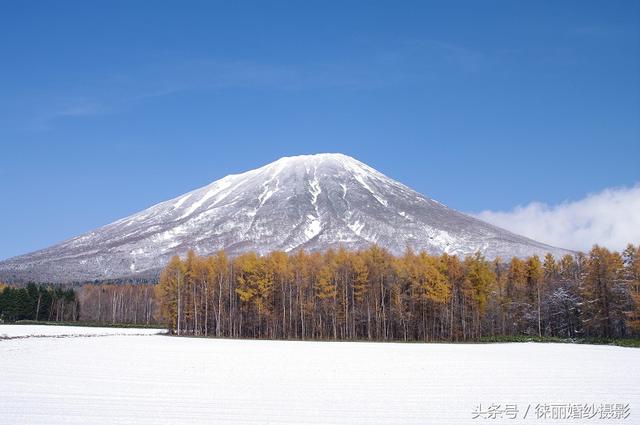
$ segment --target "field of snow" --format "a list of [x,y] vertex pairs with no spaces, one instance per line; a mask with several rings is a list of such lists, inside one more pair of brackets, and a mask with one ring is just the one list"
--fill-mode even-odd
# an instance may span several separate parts
[[[509,344],[415,344],[225,340],[147,335],[154,330],[122,329],[77,328],[0,325],[0,334],[19,336],[48,334],[52,337],[0,339],[0,424],[368,424],[585,423],[640,423],[640,349],[604,346],[523,343]],[[553,404],[620,403],[629,404],[628,418],[621,420],[586,419],[572,422],[537,419],[533,412],[537,404]],[[517,405],[517,420],[472,418],[480,402],[482,412],[492,403]],[[528,405],[531,409],[526,420],[521,420]],[[53,335],[81,335],[57,339]]]
[[62,326],[45,325],[0,325],[0,339],[7,338],[46,337],[104,336],[125,335],[150,335],[167,332],[161,329],[124,328],[96,327]]

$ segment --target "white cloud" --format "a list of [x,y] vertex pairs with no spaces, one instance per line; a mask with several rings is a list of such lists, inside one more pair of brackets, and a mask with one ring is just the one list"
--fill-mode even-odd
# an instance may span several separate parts
[[587,251],[595,244],[614,250],[622,250],[629,243],[640,244],[640,183],[633,187],[609,188],[576,201],[569,201],[556,205],[534,202],[524,206],[518,206],[511,211],[484,211],[473,215],[480,219],[511,231],[554,246],[578,250]]

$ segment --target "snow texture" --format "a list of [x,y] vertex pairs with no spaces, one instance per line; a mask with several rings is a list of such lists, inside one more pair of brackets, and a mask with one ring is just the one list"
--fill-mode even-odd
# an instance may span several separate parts
[[395,254],[401,254],[408,248],[433,254],[449,253],[464,256],[479,251],[488,258],[553,254],[558,256],[571,252],[543,244],[499,228],[451,209],[421,194],[350,157],[340,154],[318,154],[282,158],[259,169],[225,177],[207,186],[162,203],[98,229],[46,249],[0,262],[0,277],[10,281],[23,280],[66,282],[123,278],[154,278],[172,255],[183,255],[191,248],[203,256],[224,248],[231,256],[252,250],[262,254],[273,250],[292,251],[298,250],[319,251],[342,246],[348,249],[363,249],[375,243]]
[[128,335],[153,335],[166,332],[166,330],[158,329],[136,328],[95,327],[64,326],[46,325],[0,325],[0,339],[52,337],[67,337],[90,336],[105,336]]
[[[640,368],[640,349],[618,347],[546,343],[486,344],[420,344],[238,340],[116,335],[96,338],[32,338],[0,340],[0,423],[29,425],[92,424],[235,424],[439,424],[588,423],[627,424],[638,423]],[[479,404],[517,404],[521,416],[528,405],[559,403],[629,403],[631,416],[625,420],[549,421],[540,420],[472,419],[472,411]],[[12,325],[0,325],[0,334],[11,332]],[[60,327],[59,334],[66,335],[78,332]],[[33,335],[43,332],[34,327]]]

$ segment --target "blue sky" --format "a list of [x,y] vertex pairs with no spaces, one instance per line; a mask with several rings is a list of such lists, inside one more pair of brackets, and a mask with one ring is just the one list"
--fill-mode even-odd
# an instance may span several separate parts
[[320,152],[344,152],[431,197],[462,211],[506,210],[535,201],[554,205],[613,187],[633,186],[640,181],[640,5],[638,1],[586,1],[308,2],[23,2],[4,2],[0,8],[0,220],[0,259],[20,254],[69,238],[230,174],[255,168],[283,156]]

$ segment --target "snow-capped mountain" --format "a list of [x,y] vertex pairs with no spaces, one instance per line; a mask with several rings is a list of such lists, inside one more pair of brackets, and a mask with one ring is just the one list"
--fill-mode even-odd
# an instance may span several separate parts
[[360,249],[375,243],[398,255],[409,247],[416,251],[465,255],[479,251],[489,258],[551,253],[561,255],[569,252],[522,237],[451,209],[386,176],[351,157],[340,154],[318,154],[283,158],[260,168],[240,174],[227,176],[210,184],[49,248],[0,262],[0,277],[11,280],[30,280],[59,282],[154,276],[173,254],[185,254],[189,248],[200,254],[208,254],[223,249],[231,255],[252,250],[263,253],[275,250],[291,251],[301,249],[313,251],[343,246],[349,249]]

